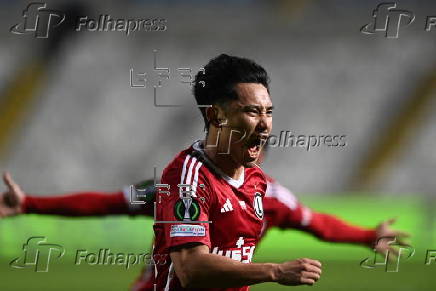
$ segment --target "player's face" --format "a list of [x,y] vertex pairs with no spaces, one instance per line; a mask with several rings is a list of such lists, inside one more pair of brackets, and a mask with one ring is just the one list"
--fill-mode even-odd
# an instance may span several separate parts
[[[271,131],[272,127],[272,104],[270,96],[267,90],[262,84],[254,83],[240,83],[235,86],[236,93],[239,95],[237,100],[229,102],[226,107],[226,114],[227,122],[226,127],[232,129],[222,133],[229,135],[226,140],[231,139],[230,152],[231,156],[234,161],[247,167],[253,167],[260,154],[262,146],[265,142]],[[235,134],[237,130],[239,133]]]

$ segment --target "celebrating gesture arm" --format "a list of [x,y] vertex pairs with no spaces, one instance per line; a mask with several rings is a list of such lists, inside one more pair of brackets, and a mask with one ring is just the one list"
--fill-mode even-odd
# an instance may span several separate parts
[[[84,192],[70,193],[61,195],[39,196],[31,196],[25,193],[12,179],[9,173],[4,173],[3,178],[4,182],[8,190],[0,194],[0,218],[13,215],[29,213],[68,216],[93,216],[116,215],[140,215],[153,216],[153,210],[150,203],[142,204],[130,204],[126,195],[125,191],[107,192],[94,192],[90,191]],[[145,181],[134,186],[143,189],[152,198],[154,198],[153,193],[154,187],[149,181]]]

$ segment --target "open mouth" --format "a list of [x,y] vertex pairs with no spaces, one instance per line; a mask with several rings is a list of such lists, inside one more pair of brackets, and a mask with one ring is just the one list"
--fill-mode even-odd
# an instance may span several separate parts
[[260,151],[262,147],[265,143],[267,138],[267,136],[260,135],[250,139],[247,144],[248,152],[250,158],[255,159],[259,156]]

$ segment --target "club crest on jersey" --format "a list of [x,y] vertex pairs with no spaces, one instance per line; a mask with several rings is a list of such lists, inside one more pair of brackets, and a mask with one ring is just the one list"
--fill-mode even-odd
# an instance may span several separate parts
[[174,206],[174,214],[177,220],[184,221],[194,221],[198,219],[201,211],[200,208],[199,203],[194,199],[190,197],[188,198],[182,198],[178,201],[176,203]]
[[258,192],[256,192],[254,196],[254,201],[253,203],[255,214],[259,219],[263,219],[264,213],[262,199],[262,195]]

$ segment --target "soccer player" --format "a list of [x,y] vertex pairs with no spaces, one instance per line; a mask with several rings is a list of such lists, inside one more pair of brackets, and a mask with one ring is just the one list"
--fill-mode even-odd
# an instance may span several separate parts
[[198,141],[177,155],[164,170],[161,179],[162,186],[158,185],[156,219],[154,226],[155,236],[154,254],[165,255],[169,254],[169,260],[164,264],[156,265],[155,282],[158,290],[185,290],[193,288],[202,288],[202,290],[248,290],[249,285],[265,282],[276,282],[286,285],[314,284],[319,278],[321,273],[321,262],[310,259],[300,259],[279,264],[269,263],[251,263],[255,247],[261,236],[264,213],[262,201],[266,191],[267,181],[262,171],[256,164],[262,145],[269,135],[272,127],[272,104],[269,92],[268,75],[263,68],[251,60],[222,54],[209,62],[205,67],[205,71],[196,75],[194,87],[194,95],[202,113],[207,131],[205,140]]

